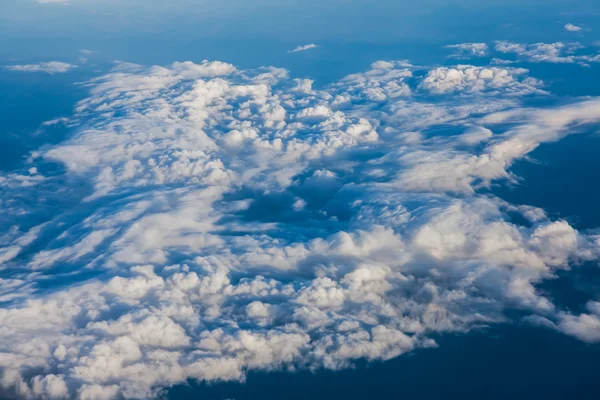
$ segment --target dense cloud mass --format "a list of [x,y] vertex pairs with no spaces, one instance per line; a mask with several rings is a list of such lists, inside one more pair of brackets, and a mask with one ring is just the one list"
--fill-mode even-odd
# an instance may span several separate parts
[[241,380],[249,370],[346,368],[358,359],[385,360],[419,348],[435,346],[434,333],[461,332],[508,320],[507,309],[588,342],[600,341],[600,304],[590,301],[587,313],[573,316],[535,286],[580,263],[598,258],[598,237],[577,231],[565,221],[550,220],[541,209],[507,203],[482,191],[493,183],[516,181],[509,167],[544,142],[551,142],[600,122],[600,100],[590,98],[547,108],[532,108],[522,105],[529,96],[545,96],[544,85],[522,69],[458,65],[424,70],[404,62],[376,62],[369,71],[347,77],[327,88],[317,89],[310,80],[290,78],[284,69],[266,68],[244,72],[222,62],[176,63],[164,68],[119,63],[111,73],[88,82],[90,94],[69,119],[52,121],[67,125],[73,134],[66,142],[32,153],[29,170],[0,175],[0,230],[0,382],[3,392],[25,398],[58,399],[148,398],[159,395],[163,388],[192,379],[206,381]]

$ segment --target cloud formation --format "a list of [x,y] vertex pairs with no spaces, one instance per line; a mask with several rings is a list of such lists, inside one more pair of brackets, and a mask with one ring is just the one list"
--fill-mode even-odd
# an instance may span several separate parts
[[450,49],[456,50],[450,57],[455,58],[484,57],[488,55],[488,45],[485,43],[461,43],[463,44],[448,45],[444,47]]
[[572,32],[579,32],[583,29],[582,28],[573,24],[569,23],[567,23],[564,27],[565,30]]
[[289,53],[292,53],[301,52],[313,49],[319,47],[318,45],[314,44],[309,44],[307,45],[299,46],[294,49],[289,51]]
[[542,82],[533,78],[527,77],[529,71],[525,69],[488,67],[478,67],[472,66],[460,65],[453,68],[441,67],[433,69],[427,73],[425,78],[420,85],[421,88],[436,94],[441,94],[457,92],[460,93],[468,93],[491,92],[497,91],[504,94],[524,95],[534,93],[543,93],[539,88],[543,85]]
[[[523,69],[465,66],[424,69],[402,61],[384,61],[320,90],[310,80],[290,78],[283,69],[239,70],[227,63],[207,62],[148,67],[120,62],[110,73],[88,82],[90,96],[79,103],[69,122],[73,135],[64,142],[32,153],[30,170],[0,175],[0,230],[0,360],[0,386],[5,393],[24,398],[62,398],[99,399],[156,397],[166,387],[192,379],[204,381],[241,380],[249,370],[347,368],[357,360],[386,360],[419,348],[435,346],[435,333],[464,331],[509,320],[506,311],[515,310],[585,341],[598,341],[598,306],[591,301],[588,314],[570,315],[536,285],[587,260],[597,260],[599,237],[577,231],[565,221],[549,219],[541,209],[509,204],[479,190],[496,182],[515,181],[509,167],[540,145],[578,132],[584,126],[600,123],[600,99],[588,99],[548,108],[526,108],[525,97],[541,93],[542,84]],[[49,165],[62,165],[64,172],[42,168]]]
[[22,72],[43,72],[51,74],[61,73],[65,73],[77,67],[78,66],[71,64],[62,62],[54,61],[49,62],[41,62],[36,64],[16,65],[7,66],[7,70]]

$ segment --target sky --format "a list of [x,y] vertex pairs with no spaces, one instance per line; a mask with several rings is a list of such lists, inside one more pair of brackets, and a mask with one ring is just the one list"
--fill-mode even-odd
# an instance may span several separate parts
[[512,1],[428,0],[413,2],[384,0],[228,1],[3,0],[0,11],[0,399],[141,399],[420,398],[599,398],[597,363],[600,339],[600,214],[598,208],[600,97],[600,11],[593,0]]

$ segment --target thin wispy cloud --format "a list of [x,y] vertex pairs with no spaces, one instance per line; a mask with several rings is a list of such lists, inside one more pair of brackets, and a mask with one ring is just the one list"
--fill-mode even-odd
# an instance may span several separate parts
[[288,51],[290,53],[294,53],[301,52],[317,48],[319,46],[315,44],[307,44],[309,45],[299,46],[292,50]]
[[444,47],[450,49],[456,50],[449,58],[459,58],[480,57],[484,57],[488,55],[488,47],[486,43],[462,43],[460,44],[448,45]]
[[77,66],[72,64],[62,62],[54,61],[49,62],[42,62],[34,64],[16,65],[7,66],[6,68],[11,71],[22,72],[42,72],[50,74],[66,73],[73,69],[77,68]]

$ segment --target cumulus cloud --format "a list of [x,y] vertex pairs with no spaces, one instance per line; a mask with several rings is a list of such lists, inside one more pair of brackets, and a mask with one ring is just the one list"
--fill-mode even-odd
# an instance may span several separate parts
[[43,62],[35,64],[17,65],[6,66],[7,70],[22,72],[43,72],[51,74],[60,73],[65,73],[77,67],[78,66],[71,64],[62,62],[54,61],[49,62]]
[[[469,330],[509,319],[507,310],[519,310],[563,332],[588,341],[597,341],[597,305],[590,303],[588,315],[571,316],[536,285],[584,261],[598,260],[598,237],[577,231],[565,221],[549,219],[541,209],[512,205],[478,190],[493,183],[514,180],[510,166],[540,145],[578,132],[580,127],[600,123],[600,100],[588,99],[544,109],[524,107],[522,96],[540,92],[540,82],[528,77],[527,70],[464,66],[424,69],[402,61],[381,61],[324,89],[313,89],[311,80],[296,80],[280,69],[239,70],[227,63],[205,61],[149,67],[119,62],[111,72],[88,82],[89,96],[80,102],[69,122],[72,132],[66,141],[31,154],[31,170],[0,175],[0,247],[0,388],[16,397],[101,399],[157,397],[164,388],[193,379],[204,381],[240,380],[251,370],[347,368],[357,360],[386,360],[419,348],[435,346],[434,334]],[[63,165],[64,172],[41,174],[46,163]]]
[[450,49],[456,50],[450,57],[455,58],[484,57],[488,55],[488,45],[485,43],[464,43],[460,44],[448,45],[444,47]]
[[583,29],[582,28],[576,25],[569,23],[567,23],[564,27],[565,30],[572,32],[579,32]]
[[436,68],[428,72],[420,87],[421,88],[435,94],[441,94],[457,92],[462,93],[477,93],[487,91],[499,91],[516,95],[536,93],[541,93],[543,92],[539,89],[542,85],[541,81],[528,77],[528,70],[524,69],[510,68],[480,67],[459,65],[453,68],[442,67]]
[[289,51],[289,53],[292,53],[301,52],[313,49],[319,47],[318,45],[314,44],[309,44],[307,45],[301,45],[292,50]]

